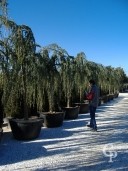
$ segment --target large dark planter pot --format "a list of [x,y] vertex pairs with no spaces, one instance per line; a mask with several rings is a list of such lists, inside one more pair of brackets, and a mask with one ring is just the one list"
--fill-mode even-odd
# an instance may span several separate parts
[[74,106],[76,107],[64,107],[63,109],[65,112],[65,119],[77,119],[78,118],[79,110],[80,107],[78,106]]
[[114,93],[114,98],[118,98],[119,94],[120,93]]
[[62,126],[65,115],[65,113],[63,112],[57,112],[53,113],[49,112],[41,112],[40,114],[40,118],[43,118],[44,119],[43,126],[49,128],[59,127]]
[[108,97],[109,96],[105,95],[101,97],[101,104],[107,103],[108,101]]
[[86,103],[75,103],[76,106],[79,106],[79,114],[82,114],[90,112],[89,111],[89,103],[88,102]]
[[108,101],[109,101],[113,100],[114,96],[113,94],[109,94],[108,97]]
[[99,97],[99,101],[98,106],[102,105],[101,104],[101,100],[102,102],[101,97]]
[[26,120],[22,119],[15,119],[13,118],[9,120],[10,125],[12,132],[13,135],[15,139],[20,140],[30,140],[35,139],[39,136],[41,129],[43,120],[42,122],[42,119],[37,119],[39,118]]

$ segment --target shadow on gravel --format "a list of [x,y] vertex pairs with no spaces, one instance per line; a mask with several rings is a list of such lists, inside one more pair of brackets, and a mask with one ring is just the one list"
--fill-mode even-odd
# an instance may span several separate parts
[[[53,128],[48,128],[42,127],[42,129],[39,138],[35,140],[31,141],[23,141],[15,140],[13,137],[11,132],[4,132],[4,133],[0,146],[0,165],[6,165],[15,163],[19,162],[33,159],[37,159],[41,157],[46,157],[63,153],[63,154],[66,153],[72,152],[70,150],[65,147],[67,146],[65,146],[61,148],[57,147],[56,149],[48,151],[45,147],[46,146],[54,145],[55,143],[56,147],[58,143],[66,143],[68,136],[70,140],[70,138],[73,134],[81,132],[81,130],[75,130],[76,127],[80,127],[78,128],[85,126],[86,120],[84,115],[82,114],[80,114],[78,118],[79,119],[65,121],[61,127]],[[68,141],[72,141],[72,138],[71,140]]]

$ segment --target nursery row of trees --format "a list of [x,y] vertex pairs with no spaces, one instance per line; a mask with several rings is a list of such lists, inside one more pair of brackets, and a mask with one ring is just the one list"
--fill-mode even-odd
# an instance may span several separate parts
[[37,45],[31,28],[25,25],[19,25],[12,21],[7,18],[6,13],[6,4],[1,3],[7,1],[0,1],[1,9],[0,14],[0,83],[0,115],[8,116],[23,117],[24,113],[27,120],[29,116],[35,112],[40,111],[58,111],[63,106],[71,106],[74,102],[78,101],[82,102],[84,99],[84,92],[88,86],[88,82],[91,78],[95,79],[100,88],[101,92],[101,96],[108,94],[115,94],[123,88],[124,83],[127,83],[128,79],[123,69],[119,67],[115,68],[111,66],[106,66],[87,60],[85,53],[81,52],[74,56],[69,55],[67,51],[56,44],[51,44],[45,47],[41,47],[40,45]]

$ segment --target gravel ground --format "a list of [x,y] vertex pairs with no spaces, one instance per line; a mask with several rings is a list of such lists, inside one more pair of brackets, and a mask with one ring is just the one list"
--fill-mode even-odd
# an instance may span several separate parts
[[31,141],[20,141],[13,139],[10,129],[4,128],[4,134],[2,140],[0,144],[0,171],[128,171],[128,93],[120,93],[119,97],[110,102],[109,102],[98,107],[96,114],[98,129],[97,133],[93,131],[85,125],[89,122],[89,114],[79,114],[78,119],[74,120],[64,120],[63,126],[56,128],[44,128],[43,126],[40,135],[38,139]]

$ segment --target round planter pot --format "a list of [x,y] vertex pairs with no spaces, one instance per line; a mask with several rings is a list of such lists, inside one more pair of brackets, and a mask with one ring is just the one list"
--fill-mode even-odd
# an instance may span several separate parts
[[109,96],[105,95],[101,97],[101,104],[107,103],[108,101],[108,97]]
[[114,96],[114,98],[118,98],[119,94],[120,93],[115,93]]
[[53,113],[49,112],[41,112],[40,114],[40,118],[43,118],[44,119],[43,126],[48,128],[59,127],[63,124],[64,116],[65,118],[65,113],[63,112],[57,112]]
[[63,109],[65,112],[65,119],[74,119],[78,118],[79,111],[80,107],[78,106],[74,106],[76,107],[64,107]]
[[89,111],[89,103],[75,103],[76,106],[79,106],[79,114],[82,114],[90,112]]
[[15,119],[13,118],[9,120],[10,125],[12,132],[13,135],[15,139],[20,140],[29,140],[36,139],[39,135],[41,130],[42,124],[43,121],[40,119],[31,119],[27,120],[21,119]]
[[99,101],[98,106],[102,105],[101,104],[101,98],[99,98]]

